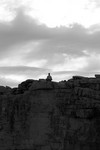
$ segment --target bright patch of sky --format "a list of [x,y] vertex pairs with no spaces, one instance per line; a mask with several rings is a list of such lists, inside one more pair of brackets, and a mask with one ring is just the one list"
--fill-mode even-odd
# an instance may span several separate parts
[[1,1],[0,2],[0,19],[3,20],[7,21],[8,20],[12,20],[15,16],[15,12],[17,8],[22,7],[26,12],[28,14],[32,17],[38,19],[39,22],[42,23],[46,24],[49,27],[61,26],[62,25],[69,26],[74,23],[77,23],[82,25],[85,27],[90,27],[91,25],[100,23],[99,19],[98,18],[98,14],[100,14],[100,9],[96,7],[96,1],[84,0],[3,0]]

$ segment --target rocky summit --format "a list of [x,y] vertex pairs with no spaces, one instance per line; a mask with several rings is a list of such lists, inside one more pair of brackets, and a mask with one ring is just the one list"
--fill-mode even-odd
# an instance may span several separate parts
[[19,84],[17,88],[13,88],[0,86],[0,150],[100,150],[100,79],[99,74],[93,78],[89,78],[78,76],[73,76],[73,78],[67,81],[65,80],[60,82],[56,82],[42,79],[38,80],[34,80],[30,79],[23,82]]

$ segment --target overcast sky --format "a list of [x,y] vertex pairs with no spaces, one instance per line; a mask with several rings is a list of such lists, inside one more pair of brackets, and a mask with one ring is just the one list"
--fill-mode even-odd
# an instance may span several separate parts
[[55,81],[64,80],[70,79],[72,75],[95,76],[93,75],[100,72],[100,21],[99,17],[100,11],[100,0],[0,0],[0,85],[17,86],[21,82],[27,79],[33,79],[46,78],[48,72],[51,72],[52,76]]

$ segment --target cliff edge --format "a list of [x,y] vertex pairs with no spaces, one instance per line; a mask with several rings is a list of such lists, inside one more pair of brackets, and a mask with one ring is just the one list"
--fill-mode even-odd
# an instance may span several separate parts
[[73,78],[67,81],[56,82],[44,80],[27,80],[19,84],[17,88],[13,88],[0,86],[0,149],[5,150],[99,150],[100,148],[100,78],[96,76],[95,78],[87,78],[78,76],[74,76]]

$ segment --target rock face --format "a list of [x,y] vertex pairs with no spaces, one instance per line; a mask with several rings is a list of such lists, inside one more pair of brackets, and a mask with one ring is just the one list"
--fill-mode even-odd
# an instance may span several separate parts
[[23,82],[16,88],[11,89],[10,87],[0,87],[0,150],[99,150],[100,148],[100,78],[93,78],[75,77],[67,81],[57,82],[51,82],[44,80],[27,80]]

